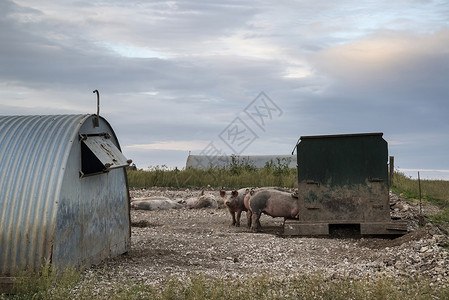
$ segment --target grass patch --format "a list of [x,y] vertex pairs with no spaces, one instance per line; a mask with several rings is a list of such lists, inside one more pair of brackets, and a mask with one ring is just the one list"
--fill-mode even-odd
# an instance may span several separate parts
[[441,224],[448,224],[449,222],[449,207],[444,207],[441,212],[437,214],[429,216],[429,220],[434,223]]
[[[369,278],[353,279],[345,277],[330,280],[319,275],[306,276],[298,275],[289,278],[279,279],[265,275],[243,279],[229,278],[212,278],[199,274],[180,278],[174,277],[166,279],[163,283],[156,286],[148,285],[121,278],[115,278],[115,282],[109,285],[101,284],[101,280],[94,275],[86,279],[88,283],[82,283],[83,287],[68,291],[64,285],[44,284],[38,291],[32,287],[29,292],[12,296],[9,299],[147,299],[183,299],[187,300],[218,299],[225,299],[229,300],[236,299],[449,299],[449,287],[432,286],[428,280],[422,278],[414,279],[399,279],[385,275],[381,275],[374,279]],[[72,282],[79,284],[78,279]]]
[[[449,225],[449,181],[439,180],[421,180],[420,184],[421,186],[421,198],[424,203],[429,203],[438,206],[441,210],[441,212],[437,214],[428,216],[431,222],[443,225]],[[403,173],[395,172],[394,176],[393,185],[390,190],[397,194],[402,194],[405,199],[414,200],[419,199],[419,184],[417,179],[413,179],[404,175]]]
[[[449,181],[439,180],[431,180],[421,179],[421,198],[433,204],[438,205],[447,206],[449,202]],[[393,184],[391,188],[394,193],[400,194],[402,193],[405,198],[414,199],[419,199],[419,187],[418,180],[410,178],[399,172],[395,172],[394,177]]]
[[74,268],[67,268],[63,270],[58,270],[47,263],[36,272],[32,271],[23,271],[15,273],[14,276],[13,286],[9,295],[0,295],[0,299],[69,299],[73,293],[73,291],[82,278],[82,274],[81,271]]

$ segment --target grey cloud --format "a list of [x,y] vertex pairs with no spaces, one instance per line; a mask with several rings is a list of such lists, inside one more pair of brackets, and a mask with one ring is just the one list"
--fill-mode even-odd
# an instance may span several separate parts
[[[413,168],[413,157],[431,156],[441,158],[445,155],[435,149],[448,147],[448,60],[447,6],[443,3],[436,9],[436,2],[415,2],[412,6],[384,1],[365,3],[325,1],[314,2],[274,3],[270,1],[236,2],[185,1],[181,2],[99,1],[60,3],[52,1],[14,2],[5,0],[0,3],[0,79],[3,85],[29,94],[17,96],[22,100],[31,99],[27,106],[12,106],[2,98],[0,106],[3,113],[54,112],[68,112],[77,105],[76,112],[94,111],[93,89],[99,89],[102,97],[102,111],[117,131],[122,145],[191,139],[213,141],[235,116],[244,116],[243,110],[261,91],[265,91],[284,111],[282,117],[272,122],[265,132],[258,131],[259,139],[247,149],[248,153],[262,154],[266,151],[283,152],[290,151],[299,136],[304,135],[377,131],[384,131],[386,136],[411,140],[410,144],[391,146],[395,154]],[[357,50],[383,41],[386,46],[400,45],[401,41],[408,44],[392,54],[390,62],[382,65],[383,60],[373,64],[369,56],[356,57]],[[184,151],[164,152],[153,150],[148,155],[138,154],[145,167],[166,160],[183,161]],[[120,56],[116,47],[132,47],[146,49],[156,57],[144,58]],[[431,133],[438,138],[421,145],[412,137]],[[49,105],[46,98],[63,97],[64,106]],[[290,68],[305,71],[302,76],[286,77]],[[427,168],[437,168],[435,159],[426,157]],[[380,47],[377,55],[390,48]],[[0,91],[0,95],[10,96],[14,94]]]
[[[200,90],[206,87],[210,89],[231,84],[230,89],[238,89],[238,82],[244,84],[256,80],[262,85],[262,79],[257,78],[270,73],[264,72],[270,64],[261,62],[229,57],[219,57],[211,55],[209,59],[195,56],[188,58],[166,60],[154,58],[120,58],[84,37],[77,38],[61,33],[59,40],[47,36],[56,35],[50,27],[61,27],[60,24],[48,24],[44,21],[38,24],[27,25],[29,28],[22,28],[17,20],[12,22],[4,22],[2,27],[11,29],[1,31],[1,37],[5,44],[0,51],[0,61],[2,68],[0,75],[4,80],[17,82],[24,81],[36,87],[51,86],[55,84],[76,87],[101,86],[111,91],[122,92],[139,92],[148,90],[149,88],[174,91],[187,94],[187,90]],[[40,29],[28,31],[33,25]],[[160,37],[166,35],[159,33]]]

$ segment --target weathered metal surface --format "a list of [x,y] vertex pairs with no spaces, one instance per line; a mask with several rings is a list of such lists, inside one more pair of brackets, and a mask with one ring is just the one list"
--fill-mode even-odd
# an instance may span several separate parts
[[284,224],[284,228],[283,235],[290,236],[320,236],[329,234],[329,223],[310,223],[300,222],[297,220],[292,220],[288,219],[290,220],[285,220]]
[[[103,259],[111,254],[124,253],[129,247],[129,213],[126,175],[123,169],[117,169],[88,179],[79,177],[81,159],[79,133],[92,134],[103,132],[110,132],[111,138],[118,148],[118,142],[108,123],[100,116],[100,125],[97,129],[92,126],[92,115],[60,115],[56,116],[0,116],[0,274],[9,274],[17,270],[36,269],[47,260],[63,266]],[[67,248],[65,242],[73,248],[61,255],[61,248]]]
[[327,136],[306,136],[301,137],[297,150],[297,155],[298,165],[301,164],[298,181],[311,180],[324,184],[342,186],[347,185],[360,184],[364,185],[366,180],[371,178],[376,178],[387,183],[388,178],[387,165],[388,154],[387,143],[382,137],[382,133],[375,133],[371,134],[359,134]]
[[300,207],[299,222],[290,222],[287,231],[291,233],[297,230],[299,235],[325,235],[329,233],[325,227],[330,224],[360,224],[360,231],[364,234],[396,234],[400,230],[403,234],[407,227],[396,222],[393,227],[390,217],[388,175],[387,164],[388,154],[387,143],[382,137],[382,133],[374,133],[370,134],[359,134],[301,137],[301,142],[297,145],[298,177],[298,199]]
[[82,142],[86,144],[88,148],[92,151],[105,167],[105,169],[109,169],[109,170],[117,168],[129,166],[127,160],[120,150],[118,149],[107,135],[91,136],[86,135],[82,138]]
[[[329,227],[333,225],[340,225],[336,223],[331,224],[325,221],[323,222],[307,222],[296,220],[285,220],[283,235],[290,236],[325,236],[330,234],[330,230]],[[359,234],[364,235],[402,235],[405,233],[407,226],[407,222],[402,220],[391,220],[387,222],[370,222],[342,224],[341,225],[360,225]]]

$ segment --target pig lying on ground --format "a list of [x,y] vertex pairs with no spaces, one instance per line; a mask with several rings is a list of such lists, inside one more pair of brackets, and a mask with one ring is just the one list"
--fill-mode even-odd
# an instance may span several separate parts
[[205,194],[203,193],[198,199],[198,200],[194,208],[204,208],[209,207],[214,208],[218,208],[218,204],[214,195],[212,194]]
[[157,210],[178,209],[183,208],[183,205],[164,197],[149,197],[147,198],[140,198],[136,199],[131,202],[131,208],[138,210]]
[[189,209],[191,209],[196,208],[194,209],[210,207],[213,208],[218,208],[218,204],[216,199],[214,195],[209,193],[207,194],[204,193],[204,190],[203,190],[198,198],[194,197],[190,198],[185,201],[185,207]]
[[185,208],[190,209],[195,208],[196,204],[198,200],[198,198],[196,197],[192,197],[185,200],[182,200],[181,204],[183,204]]
[[260,219],[261,214],[264,213],[270,216],[275,217],[283,217],[287,219],[297,218],[299,211],[299,207],[297,199],[293,198],[291,193],[274,190],[262,190],[255,192],[253,196],[249,199],[249,203],[252,214],[252,222],[251,229],[255,232],[259,232],[261,228]]
[[[247,213],[247,218],[248,216],[248,210],[246,206],[245,208],[244,200],[245,196],[250,192],[249,189],[245,188],[243,189],[235,190],[231,192],[231,196],[225,200],[225,205],[227,208],[232,217],[232,225],[237,227],[240,226],[240,219],[242,211],[246,211]],[[250,226],[250,222],[248,218],[248,227]]]

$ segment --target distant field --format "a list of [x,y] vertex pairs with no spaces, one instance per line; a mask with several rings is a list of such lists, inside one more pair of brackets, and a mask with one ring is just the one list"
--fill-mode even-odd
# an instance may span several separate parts
[[[130,187],[154,187],[152,186],[165,187],[184,188],[195,187],[197,188],[209,186],[217,188],[225,187],[228,188],[238,188],[250,186],[274,186],[292,188],[298,171],[282,164],[270,164],[260,170],[250,165],[238,165],[225,169],[211,169],[207,170],[189,169],[169,169],[164,166],[160,166],[153,167],[148,170],[128,170],[128,179]],[[421,180],[421,198],[427,201],[431,201],[436,204],[443,205],[449,201],[449,181],[439,180]],[[413,179],[399,172],[395,172],[393,185],[391,187],[392,191],[399,194],[401,193],[407,198],[419,199],[419,185],[417,179]]]
[[[443,205],[449,201],[449,181],[441,180],[420,180],[421,190],[421,198],[430,201]],[[412,198],[419,199],[419,183],[417,179],[413,179],[403,174],[395,171],[393,183],[391,190],[397,193],[401,193],[408,198]]]
[[252,186],[254,187],[261,186],[275,186],[292,188],[297,174],[297,170],[288,168],[288,164],[279,163],[267,164],[265,168],[259,169],[247,164],[238,164],[226,169],[220,168],[206,170],[192,169],[169,169],[163,166],[161,167],[157,166],[145,171],[141,170],[134,171],[128,169],[128,179],[130,187],[151,187],[155,186],[162,187],[187,188],[193,187],[198,188],[210,186],[217,188],[225,187],[226,188],[236,188]]
[[[165,166],[159,167],[160,166],[153,167],[148,170],[128,170],[129,187],[146,188],[150,187],[197,188],[210,186],[216,188],[233,188],[265,186],[273,186],[289,188],[293,187],[298,170],[289,168],[284,164],[278,163],[276,164],[267,164],[263,169],[258,169],[250,165],[246,164],[235,165],[226,169],[212,169],[206,170],[190,169],[169,169]],[[449,181],[441,180],[426,180],[420,180],[421,190],[421,199],[444,208],[449,207]],[[390,189],[395,193],[401,194],[408,199],[420,199],[419,181],[416,179],[411,178],[400,172],[395,172],[393,184]]]

